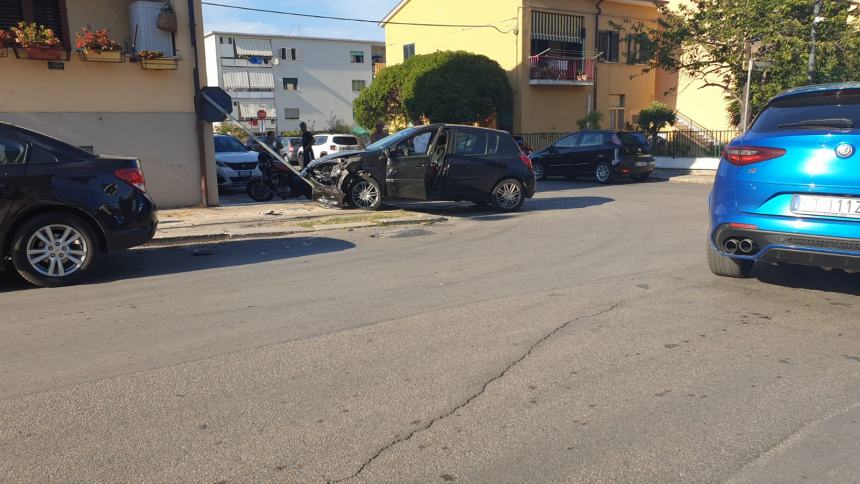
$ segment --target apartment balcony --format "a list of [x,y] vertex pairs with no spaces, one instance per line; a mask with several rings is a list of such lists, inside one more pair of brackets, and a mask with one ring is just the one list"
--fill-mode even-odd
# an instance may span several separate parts
[[386,66],[386,63],[382,62],[377,62],[373,64],[373,78],[375,79],[379,74]]
[[529,57],[530,72],[529,85],[594,86],[595,59],[591,58],[558,56],[554,55],[538,55]]

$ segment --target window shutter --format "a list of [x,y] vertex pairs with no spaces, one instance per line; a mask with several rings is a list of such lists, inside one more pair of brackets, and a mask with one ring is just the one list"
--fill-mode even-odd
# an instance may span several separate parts
[[[63,26],[62,12],[60,5],[60,0],[31,0],[33,12],[33,20],[38,24],[51,28],[59,39],[63,39],[66,33]],[[4,3],[12,3],[8,1]]]
[[282,60],[286,60],[287,59],[286,48],[281,48],[280,51],[280,56]]
[[7,1],[0,2],[0,29],[8,30],[10,28],[17,25],[18,22],[23,19],[23,14],[22,3],[17,0]]

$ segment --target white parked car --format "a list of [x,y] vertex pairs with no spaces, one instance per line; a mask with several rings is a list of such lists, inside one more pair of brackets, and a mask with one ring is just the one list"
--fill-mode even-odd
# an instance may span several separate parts
[[[314,136],[314,143],[313,150],[315,160],[328,155],[345,151],[352,151],[360,149],[359,141],[356,136],[345,134],[319,134]],[[299,157],[303,152],[303,148],[299,148]]]
[[214,140],[217,171],[217,182],[219,188],[245,188],[249,179],[254,176],[261,176],[258,164],[258,153],[249,149],[234,137],[226,135],[215,135]]

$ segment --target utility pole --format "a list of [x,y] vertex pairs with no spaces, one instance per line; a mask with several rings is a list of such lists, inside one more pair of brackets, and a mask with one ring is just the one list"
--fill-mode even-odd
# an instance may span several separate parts
[[820,16],[822,4],[822,0],[816,0],[814,7],[811,34],[811,43],[808,64],[808,80],[809,84],[813,84],[815,82],[816,74],[815,64],[817,33],[817,26],[820,21],[823,20]]

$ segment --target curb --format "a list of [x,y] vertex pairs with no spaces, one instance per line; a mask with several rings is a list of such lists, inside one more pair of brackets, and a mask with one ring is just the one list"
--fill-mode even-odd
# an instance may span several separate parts
[[299,234],[315,233],[327,231],[376,227],[415,225],[431,225],[446,222],[449,218],[438,216],[407,219],[382,220],[375,222],[361,222],[349,223],[347,228],[343,224],[310,228],[288,228],[281,230],[247,233],[233,233],[227,232],[186,235],[156,238],[139,248],[166,248],[192,245],[218,243],[230,241],[276,238]]

